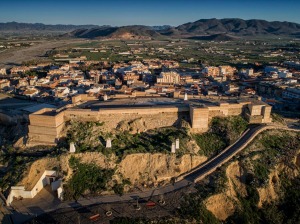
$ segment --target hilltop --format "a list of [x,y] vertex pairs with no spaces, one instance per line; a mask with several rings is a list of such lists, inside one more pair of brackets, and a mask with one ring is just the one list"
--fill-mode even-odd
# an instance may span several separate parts
[[104,27],[85,29],[78,29],[64,35],[63,36],[75,37],[80,38],[103,38],[122,39],[146,39],[155,38],[161,36],[161,34],[157,31],[156,31],[149,27],[145,26],[141,26],[136,25],[136,26],[113,27]]
[[9,32],[18,33],[24,33],[45,32],[54,32],[63,33],[72,31],[78,29],[83,29],[81,28],[88,29],[98,27],[100,26],[95,25],[66,25],[60,24],[52,25],[48,25],[41,23],[24,23],[12,22],[9,22],[5,23],[0,23],[0,31],[2,32],[11,33]]
[[[155,26],[133,25],[117,27],[110,26],[88,25],[64,25],[60,24],[56,25],[47,25],[40,23],[20,23],[14,22],[4,23],[0,23],[0,32],[21,33],[54,33],[52,32],[63,34],[62,37],[91,38],[95,38],[130,39],[150,39],[162,37],[177,38],[188,38],[200,36],[225,35],[225,40],[231,40],[232,37],[238,37],[245,36],[249,37],[258,36],[286,36],[295,38],[299,37],[300,29],[300,24],[290,22],[270,21],[254,19],[246,20],[235,18],[217,19],[214,18],[210,19],[202,19],[192,22],[187,23],[174,27],[168,25],[160,26]],[[211,36],[212,40],[215,38]]]
[[300,30],[300,24],[289,22],[281,22],[277,21],[271,22],[264,20],[260,20],[254,19],[250,20],[246,20],[235,18],[231,18],[227,19],[202,19],[197,21],[184,24],[177,27],[176,28],[181,35],[205,35],[210,34],[225,33],[240,36],[267,35],[290,35],[294,34]]
[[[175,27],[171,27],[165,26],[160,29],[155,29],[149,26],[128,26],[109,28],[111,27],[103,28],[89,29],[73,31],[70,36],[76,37],[93,38],[97,38],[105,36],[107,38],[123,38],[128,39],[122,33],[128,33],[129,39],[140,38],[155,38],[159,37],[182,38],[190,38],[197,39],[200,35],[202,40],[209,40],[224,41],[233,40],[237,37],[246,36],[250,37],[255,36],[286,36],[295,37],[299,36],[300,28],[300,24],[288,22],[271,22],[263,20],[244,20],[235,18],[233,19],[203,19],[193,22],[188,23]],[[83,31],[84,35],[81,35]]]

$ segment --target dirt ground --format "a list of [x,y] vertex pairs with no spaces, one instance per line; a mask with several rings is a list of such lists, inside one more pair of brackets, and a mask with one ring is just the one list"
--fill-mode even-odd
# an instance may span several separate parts
[[[97,205],[91,206],[82,206],[79,204],[74,202],[73,208],[61,209],[37,217],[35,220],[27,223],[80,223],[82,224],[87,223],[91,223],[90,217],[99,213],[100,217],[92,223],[107,224],[114,219],[119,217],[140,218],[153,218],[172,217],[176,216],[176,212],[179,207],[184,195],[196,190],[192,187],[187,187],[171,193],[166,194],[163,198],[160,196],[155,196],[151,198],[140,198],[138,202],[141,208],[140,210],[135,210],[135,206],[137,202],[137,200],[133,198],[131,201],[115,203],[105,203]],[[155,206],[151,207],[147,207],[147,203],[149,200],[155,202]],[[108,217],[106,214],[107,211],[111,211],[112,215]],[[164,200],[166,204],[160,204],[158,200]]]
[[44,54],[51,49],[60,47],[75,43],[85,42],[85,40],[79,39],[71,39],[69,40],[47,40],[39,42],[32,46],[24,48],[9,50],[4,51],[0,53],[0,65],[1,67],[10,68],[16,65],[18,65],[25,61],[36,59],[42,59]]

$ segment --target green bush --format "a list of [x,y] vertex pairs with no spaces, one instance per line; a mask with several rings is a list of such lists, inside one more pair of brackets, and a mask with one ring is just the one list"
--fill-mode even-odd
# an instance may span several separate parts
[[217,154],[227,146],[237,140],[242,133],[246,130],[248,123],[240,116],[231,116],[229,117],[214,117],[210,123],[209,131],[205,133],[201,134],[197,134],[193,135],[193,137],[201,149],[199,152],[200,153],[208,157],[213,156]]
[[211,122],[210,125],[210,132],[214,133],[220,136],[225,140],[228,145],[231,144],[236,141],[239,137],[247,128],[248,122],[240,116],[231,116],[229,117],[214,117]]
[[[173,141],[179,137],[181,145],[185,145],[191,139],[188,134],[186,129],[178,129],[174,127],[169,127],[167,128],[163,128],[152,130],[147,131],[142,133],[132,134],[126,131],[117,133],[113,139],[112,144],[112,149],[121,159],[123,155],[134,153],[158,153],[158,152],[162,153],[166,153],[170,152],[171,145]],[[185,148],[186,147],[182,147],[178,152],[186,153]]]
[[94,131],[94,127],[98,127],[103,125],[105,123],[101,122],[87,122],[75,121],[71,121],[70,125],[69,123],[69,128],[66,135],[66,143],[69,144],[72,142],[76,143],[76,152],[78,152],[95,151],[96,149],[93,145],[91,141],[87,141],[91,138],[92,135],[94,138],[95,133],[92,131]]
[[263,163],[262,163],[259,161],[255,161],[254,166],[254,170],[255,178],[257,178],[260,183],[260,185],[267,182],[265,181],[268,180],[268,176],[270,172],[268,167],[267,164]]
[[279,114],[275,113],[271,113],[271,117],[273,122],[278,122],[284,124],[285,122],[284,123],[284,118]]
[[210,132],[202,134],[197,134],[193,135],[194,138],[201,150],[198,152],[200,153],[208,157],[209,157],[213,156],[217,154],[226,147],[226,144],[224,140],[219,136],[213,133],[208,133]]
[[72,176],[64,186],[64,199],[67,200],[75,199],[76,200],[81,196],[87,191],[93,194],[95,194],[102,190],[106,190],[106,183],[111,180],[113,173],[114,175],[114,170],[108,169],[102,169],[94,164],[80,163],[80,161],[74,157],[71,157],[69,161],[70,166],[75,170]]
[[194,219],[199,223],[203,223],[216,224],[220,223],[216,217],[209,211],[208,211],[203,203],[203,198],[199,197],[199,193],[192,193],[190,194],[185,196],[184,201],[181,203],[179,213],[182,219],[188,219],[192,220]]
[[292,134],[289,132],[283,131],[279,134],[271,134],[268,132],[263,133],[259,141],[264,149],[259,152],[260,159],[256,161],[253,161],[255,178],[258,180],[257,186],[260,186],[266,184],[270,170],[275,166],[276,162],[281,160],[290,161],[287,158],[294,156],[296,152],[300,147],[300,134]]
[[123,184],[115,184],[112,189],[113,189],[115,194],[122,196],[124,192],[124,188]]

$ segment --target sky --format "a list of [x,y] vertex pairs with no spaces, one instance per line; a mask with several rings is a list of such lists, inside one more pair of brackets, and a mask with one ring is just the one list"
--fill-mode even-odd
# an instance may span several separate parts
[[218,18],[264,19],[270,21],[286,21],[300,23],[300,0],[0,0],[0,22],[18,22],[33,23],[56,24],[66,24],[83,25],[87,24],[100,25],[122,26],[127,25],[170,25],[175,26],[201,19]]

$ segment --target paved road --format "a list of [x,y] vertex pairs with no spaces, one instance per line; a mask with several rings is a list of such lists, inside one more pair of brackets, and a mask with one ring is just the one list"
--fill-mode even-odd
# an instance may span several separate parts
[[228,147],[219,154],[213,158],[198,167],[190,172],[190,173],[184,176],[185,179],[195,182],[199,180],[214,171],[215,169],[223,164],[230,159],[237,153],[248,145],[255,136],[262,130],[272,128],[272,127],[262,125],[255,127],[254,127],[247,130],[241,138],[240,138],[233,144]]
[[[123,202],[135,200],[135,198],[148,198],[152,196],[160,195],[175,191],[188,186],[195,185],[193,184],[216,170],[216,168],[224,164],[240,151],[242,150],[261,132],[268,129],[282,129],[295,130],[293,129],[274,126],[261,125],[250,128],[233,144],[228,147],[219,154],[198,167],[192,170],[188,173],[178,178],[177,182],[155,189],[143,191],[128,193],[122,196],[115,195],[111,195],[88,198],[80,198],[77,203],[69,202],[61,202],[52,195],[51,198],[47,198],[47,194],[43,195],[38,195],[33,199],[24,199],[21,201],[14,202],[14,206],[19,213],[26,214],[36,215],[62,208],[85,206],[104,203]],[[294,131],[300,131],[299,129]]]

